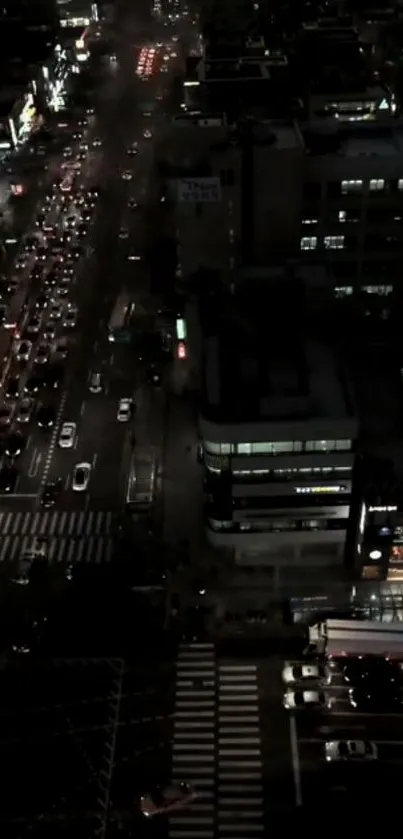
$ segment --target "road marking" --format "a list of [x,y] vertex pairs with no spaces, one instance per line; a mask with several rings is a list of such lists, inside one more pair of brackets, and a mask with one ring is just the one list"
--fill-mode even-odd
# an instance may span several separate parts
[[[27,474],[29,478],[34,478],[37,474],[39,467],[40,458],[40,454],[36,448],[35,448],[33,452]],[[39,454],[39,460],[37,459]]]
[[97,461],[98,453],[96,452],[93,457],[92,464],[93,468],[95,468]]
[[299,754],[298,745],[296,722],[294,714],[290,714],[290,734],[291,752],[293,772],[294,779],[295,795],[296,806],[301,807],[303,803],[301,785],[301,775]]
[[86,404],[84,400],[83,402],[80,409],[80,414],[82,417],[85,411]]
[[62,395],[57,414],[56,419],[47,453],[41,481],[41,490],[46,482],[48,477],[59,431],[63,412],[67,397],[67,390]]

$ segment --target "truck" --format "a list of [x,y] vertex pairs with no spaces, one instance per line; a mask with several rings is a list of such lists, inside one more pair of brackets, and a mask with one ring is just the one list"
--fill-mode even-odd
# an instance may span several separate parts
[[319,622],[309,627],[309,642],[305,651],[306,655],[316,655],[325,657],[329,659],[345,656],[356,657],[370,655],[399,658],[403,659],[403,622],[391,622],[356,620],[344,620],[328,619]]

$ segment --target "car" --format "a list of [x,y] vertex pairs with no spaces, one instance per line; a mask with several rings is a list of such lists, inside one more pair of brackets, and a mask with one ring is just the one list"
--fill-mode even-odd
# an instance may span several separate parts
[[198,797],[192,786],[184,782],[178,783],[173,783],[165,787],[155,789],[152,793],[148,793],[142,796],[140,800],[140,808],[143,815],[148,818],[184,808],[189,805]]
[[304,662],[300,663],[285,662],[282,673],[282,677],[285,684],[294,684],[299,682],[310,683],[330,684],[331,680],[331,670],[325,665],[321,664]]
[[30,275],[31,279],[35,282],[42,281],[45,269],[45,266],[42,264],[35,263],[32,270]]
[[70,261],[68,261],[64,263],[63,268],[63,277],[71,277],[74,275],[75,271],[74,263]]
[[43,337],[44,341],[48,342],[52,342],[55,338],[56,335],[56,331],[55,326],[53,322],[49,322],[45,327],[43,331]]
[[39,333],[42,324],[42,320],[41,316],[32,316],[29,320],[24,331],[28,335],[35,335]]
[[38,427],[45,429],[49,429],[54,426],[56,413],[54,407],[50,405],[41,404],[38,410],[37,415],[37,423]]
[[77,324],[77,310],[74,306],[65,312],[63,320],[63,327],[67,329],[74,329]]
[[49,321],[57,321],[61,319],[63,311],[63,304],[57,301],[53,300],[50,306],[49,311],[48,318],[49,316]]
[[15,349],[15,353],[17,361],[22,362],[22,361],[27,362],[29,359],[32,349],[32,342],[24,340],[19,340],[21,341],[16,342]]
[[94,148],[97,148],[102,146],[102,142],[100,138],[98,137],[94,137],[92,144]]
[[128,202],[128,208],[132,210],[138,209],[138,203],[134,198],[130,198]]
[[35,221],[35,226],[39,228],[42,228],[46,220],[46,215],[42,212],[38,214]]
[[52,350],[55,355],[59,359],[64,360],[68,355],[69,344],[68,339],[64,338],[60,338],[53,344]]
[[38,296],[35,303],[35,307],[40,310],[44,310],[48,307],[49,303],[49,300],[47,295],[43,293],[43,294],[38,295]]
[[63,380],[65,373],[65,366],[61,363],[54,363],[45,371],[44,378],[44,383],[46,387],[55,389],[59,387]]
[[16,422],[21,424],[25,424],[30,422],[32,415],[33,408],[33,404],[32,399],[25,397],[19,403],[17,407],[16,416]]
[[80,223],[77,228],[76,232],[77,236],[78,239],[81,240],[85,239],[88,234],[87,225],[83,223]]
[[341,762],[347,761],[351,762],[374,761],[378,759],[378,751],[377,746],[373,741],[363,740],[335,740],[331,741],[327,741],[324,745],[325,760],[328,762]]
[[36,353],[34,361],[35,366],[36,364],[41,366],[45,364],[49,361],[50,352],[49,345],[44,343],[40,343],[38,347]]
[[131,156],[137,155],[138,153],[138,149],[136,146],[132,146],[127,149],[127,154]]
[[20,391],[20,383],[19,378],[15,376],[11,376],[7,381],[5,387],[5,395],[7,399],[14,399],[18,398]]
[[7,427],[10,425],[13,412],[12,406],[4,405],[0,407],[0,427]]
[[89,391],[93,394],[98,394],[102,392],[103,388],[102,373],[95,371],[90,375],[89,386]]
[[57,285],[58,279],[58,272],[54,267],[46,276],[43,281],[43,285],[45,289],[50,289]]
[[122,239],[127,239],[129,235],[129,232],[127,228],[123,227],[121,227],[119,231],[119,238]]
[[75,228],[76,224],[77,224],[77,220],[76,216],[70,215],[65,220],[65,226],[70,229]]
[[65,276],[60,279],[59,283],[56,288],[54,294],[59,297],[64,297],[68,294],[70,286],[71,280],[69,276]]
[[44,262],[48,258],[49,252],[47,247],[43,246],[39,246],[36,251],[36,252],[35,256],[38,261],[40,261]]
[[350,658],[346,660],[342,668],[343,677],[346,682],[354,686],[359,685],[368,681],[377,679],[388,682],[397,682],[399,678],[399,670],[397,665],[393,662],[383,657],[382,656],[366,656],[359,658]]
[[134,404],[132,398],[122,398],[119,402],[117,414],[117,420],[120,422],[128,422],[131,418],[133,414]]
[[76,465],[74,469],[72,483],[72,487],[73,491],[79,492],[84,491],[88,488],[91,472],[91,464],[87,462],[83,462]]
[[9,434],[6,438],[4,442],[4,452],[7,457],[13,458],[17,457],[21,454],[25,447],[25,440],[23,436],[20,432],[16,431]]
[[402,707],[402,696],[398,686],[393,683],[389,683],[380,681],[371,681],[367,680],[358,686],[349,689],[348,693],[350,705],[359,712],[370,713],[390,713],[400,711]]
[[24,392],[30,396],[35,395],[44,384],[42,377],[35,375],[28,377],[24,387]]
[[46,508],[53,507],[56,503],[62,489],[63,483],[61,479],[57,479],[55,480],[47,481],[43,488],[41,499],[41,505]]
[[315,689],[308,690],[288,688],[284,694],[283,702],[284,708],[291,711],[308,710],[323,710],[331,708],[331,700],[323,691]]
[[58,443],[59,447],[64,448],[73,448],[75,441],[77,428],[76,423],[72,422],[64,422],[61,429]]
[[149,384],[155,387],[159,387],[161,384],[161,372],[158,367],[155,363],[150,363],[147,368],[146,377]]
[[152,138],[152,133],[149,129],[145,129],[143,132],[143,136],[145,139],[149,139]]
[[128,181],[132,180],[133,176],[132,172],[128,170],[124,170],[122,174],[122,179]]
[[0,472],[0,493],[12,493],[15,491],[19,475],[17,468],[13,465],[4,465]]

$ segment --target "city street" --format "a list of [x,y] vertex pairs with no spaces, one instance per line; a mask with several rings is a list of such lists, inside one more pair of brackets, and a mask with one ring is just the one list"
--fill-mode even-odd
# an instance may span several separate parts
[[[30,424],[24,452],[19,458],[17,483],[13,491],[2,496],[2,509],[14,517],[7,526],[8,541],[0,543],[0,561],[15,557],[21,548],[20,515],[36,511],[44,486],[50,481],[59,480],[63,488],[57,503],[57,513],[113,513],[124,508],[133,436],[140,446],[152,446],[156,452],[159,472],[163,477],[165,441],[172,447],[173,460],[179,465],[183,460],[167,419],[167,396],[164,390],[151,387],[145,380],[144,369],[132,345],[111,344],[108,340],[108,321],[119,294],[124,288],[143,315],[154,315],[158,302],[150,294],[147,268],[143,260],[145,218],[155,194],[153,179],[153,147],[168,116],[171,69],[161,79],[158,70],[146,83],[135,74],[142,45],[161,37],[162,24],[140,20],[138,25],[132,11],[123,10],[114,60],[109,60],[97,70],[93,105],[95,113],[89,117],[83,138],[89,147],[76,180],[76,189],[85,190],[96,185],[100,192],[83,252],[70,285],[69,304],[77,309],[77,326],[68,338],[69,351],[54,424],[46,431]],[[186,482],[169,468],[170,477],[163,481],[163,490],[167,497],[166,519],[172,532],[178,524],[177,508],[178,488],[186,495]],[[87,493],[72,492],[72,481],[75,464],[88,461],[92,469]],[[133,423],[125,424],[116,421],[119,400],[125,397],[135,399],[136,413]],[[77,430],[73,448],[61,449],[58,444],[61,428],[65,422],[75,423]],[[95,371],[103,376],[103,392],[93,395],[89,390],[89,379]],[[110,559],[109,550],[94,550],[94,544],[86,551],[82,549],[81,558],[98,557],[98,562]],[[52,223],[59,227],[68,214],[76,212],[73,201],[71,209],[64,207],[62,216],[52,217]],[[53,557],[66,558],[69,548],[54,543]],[[156,48],[156,69],[162,64],[163,44]],[[23,271],[28,283],[32,262],[30,257]],[[24,371],[25,380],[36,371],[29,364]],[[150,101],[159,94],[152,112],[147,111]],[[96,540],[100,534],[96,527],[88,536]],[[30,291],[21,284],[21,300]],[[193,446],[187,460],[193,460]],[[129,171],[130,180],[121,177]],[[137,154],[129,154],[135,145]],[[173,541],[183,536],[179,531]],[[41,518],[43,533],[47,529]],[[198,495],[193,509],[198,507]]]

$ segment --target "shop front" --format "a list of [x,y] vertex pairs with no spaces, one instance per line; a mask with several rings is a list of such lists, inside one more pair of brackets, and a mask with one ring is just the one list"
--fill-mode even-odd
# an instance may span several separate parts
[[43,97],[47,108],[56,113],[65,107],[65,101],[67,81],[72,69],[72,66],[66,51],[58,44],[51,59],[42,67],[41,76],[41,85],[43,93]]
[[21,146],[29,137],[34,131],[39,129],[43,123],[43,117],[38,111],[33,94],[30,90],[22,96],[14,105],[9,116],[8,121],[11,141],[14,148]]

